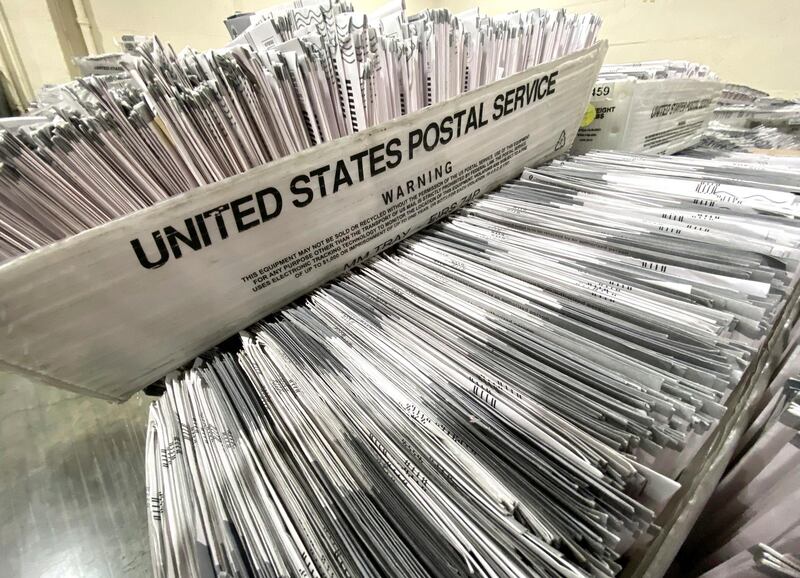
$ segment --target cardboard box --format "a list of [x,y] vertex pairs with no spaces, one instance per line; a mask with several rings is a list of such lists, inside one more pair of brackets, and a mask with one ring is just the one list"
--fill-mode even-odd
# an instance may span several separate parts
[[198,189],[0,265],[0,367],[52,385],[111,400],[123,400],[243,328],[516,175],[527,165],[542,163],[569,150],[606,50],[605,41],[588,49],[526,71],[422,111],[272,163],[227,180]]
[[573,146],[572,152],[579,153],[594,149],[610,149],[623,151],[671,154],[694,145],[699,141],[711,118],[723,85],[719,82],[695,79],[638,80],[631,77],[617,80],[601,80],[592,88],[592,97]]

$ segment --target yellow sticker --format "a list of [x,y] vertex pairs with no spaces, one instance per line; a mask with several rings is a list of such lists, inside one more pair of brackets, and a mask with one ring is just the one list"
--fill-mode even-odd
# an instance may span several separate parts
[[586,127],[594,121],[596,117],[596,109],[593,104],[589,103],[587,108],[582,118],[580,126],[581,128]]

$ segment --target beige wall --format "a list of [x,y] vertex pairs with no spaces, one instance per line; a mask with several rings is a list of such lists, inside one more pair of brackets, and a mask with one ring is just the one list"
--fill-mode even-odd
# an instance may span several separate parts
[[[647,59],[688,59],[708,64],[727,81],[747,84],[781,96],[800,96],[800,36],[795,29],[800,15],[800,0],[545,0],[508,0],[501,2],[485,2],[483,6],[490,13],[535,6],[565,7],[573,11],[594,11],[605,19],[601,35],[611,41],[607,62],[623,62]],[[268,6],[268,0],[83,0],[95,29],[94,34],[99,50],[114,51],[114,39],[126,33],[149,34],[155,32],[178,48],[189,45],[202,49],[220,46],[228,40],[222,19],[237,10],[246,11]],[[32,85],[63,81],[68,74],[64,59],[58,57],[58,41],[46,8],[47,0],[0,0],[25,60]],[[457,11],[473,6],[478,0],[407,0],[408,10],[415,11],[427,6],[445,6]],[[357,7],[365,11],[382,4],[379,0],[354,0]]]
[[[70,74],[49,9],[47,0],[0,0],[2,11],[10,30],[15,45],[31,86],[35,90],[43,84],[63,82],[70,79]],[[4,62],[3,67],[6,74],[8,63]]]

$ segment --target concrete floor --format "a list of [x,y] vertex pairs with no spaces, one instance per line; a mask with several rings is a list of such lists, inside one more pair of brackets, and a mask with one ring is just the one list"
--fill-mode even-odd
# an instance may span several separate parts
[[0,576],[17,578],[40,577],[92,577],[151,576],[147,530],[144,469],[144,445],[149,400],[142,393],[119,405],[28,382],[20,378],[0,372],[0,514],[3,519],[0,528]]

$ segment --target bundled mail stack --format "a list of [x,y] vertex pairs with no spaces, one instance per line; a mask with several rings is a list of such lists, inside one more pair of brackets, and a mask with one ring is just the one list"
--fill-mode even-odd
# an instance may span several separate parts
[[685,61],[653,61],[618,65],[604,65],[593,91],[590,103],[572,150],[577,153],[598,149],[608,149],[621,151],[671,154],[697,144],[710,120],[723,86],[716,75],[706,66]]
[[722,150],[712,147],[702,146],[683,151],[679,158],[686,157],[700,159],[713,164],[717,169],[725,172],[733,178],[743,168],[750,168],[754,171],[764,171],[763,178],[755,174],[750,178],[759,182],[778,183],[792,186],[798,186],[798,174],[800,174],[800,156],[795,155],[791,150],[785,151],[775,151],[784,154],[766,154],[771,151],[757,151],[753,148],[749,153],[738,150]]
[[764,95],[747,102],[731,103],[723,104],[715,109],[714,114],[715,119],[730,125],[742,128],[751,128],[755,126],[763,125],[775,128],[783,132],[792,133],[797,133],[800,126],[800,101],[771,97]]
[[797,133],[800,126],[800,107],[796,101],[772,98],[766,93],[744,86],[728,84],[723,90],[718,106],[714,112],[714,119],[710,124],[699,147],[730,151],[747,150],[755,148],[797,150],[800,146],[800,138]]
[[742,151],[747,152],[756,149],[771,149],[796,150],[800,149],[800,137],[780,130],[778,128],[759,125],[748,128],[741,128],[712,119],[697,146],[700,149],[718,151]]
[[723,88],[718,102],[722,106],[744,104],[749,104],[754,102],[760,98],[768,97],[769,94],[760,90],[748,86],[728,83]]
[[[399,4],[370,20],[347,3],[332,0],[307,8],[287,9],[266,19],[274,42],[235,42],[227,48],[201,53],[188,48],[178,53],[158,40],[132,39],[131,51],[118,61],[134,81],[112,86],[103,76],[79,79],[77,88],[66,87],[71,106],[56,107],[54,121],[2,134],[0,145],[0,260],[16,256],[192,189],[221,180],[307,148],[422,109],[539,64],[593,45],[600,22],[594,15],[574,16],[561,11],[535,10],[493,18],[480,15],[477,10],[460,15],[438,9],[407,17]],[[249,31],[242,36],[254,40]]]
[[155,575],[340,575],[613,576],[621,571],[620,557],[658,532],[653,520],[679,487],[674,481],[719,424],[729,398],[756,357],[793,286],[800,250],[796,185],[768,172],[703,160],[597,152],[529,170],[500,189],[251,328],[165,379],[166,393],[153,404],[148,432],[147,478]]

